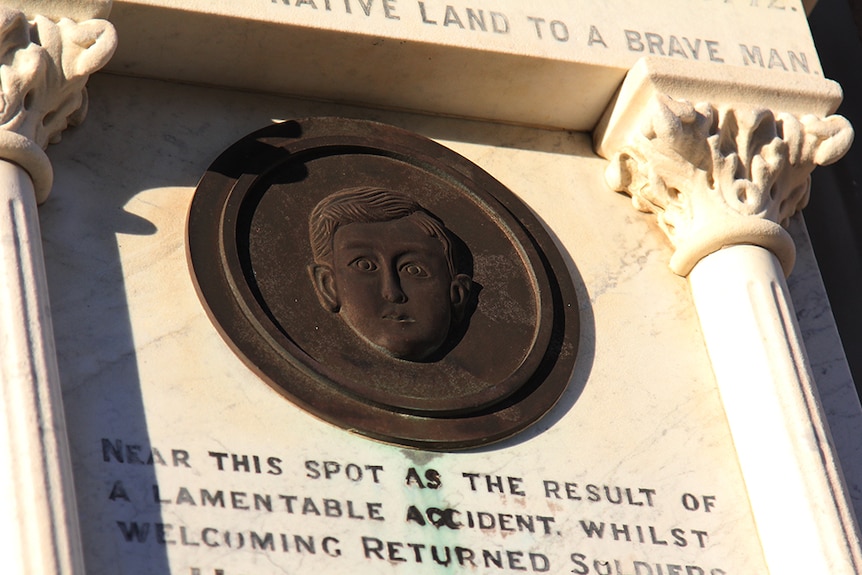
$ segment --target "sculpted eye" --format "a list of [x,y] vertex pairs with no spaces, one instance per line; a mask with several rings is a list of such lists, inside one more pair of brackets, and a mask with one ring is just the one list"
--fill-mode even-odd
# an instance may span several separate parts
[[417,264],[412,262],[409,262],[402,265],[399,271],[402,273],[412,277],[422,278],[429,277],[429,275],[424,268]]
[[349,265],[363,272],[372,272],[376,270],[377,266],[374,262],[369,259],[364,257],[360,257],[351,262]]

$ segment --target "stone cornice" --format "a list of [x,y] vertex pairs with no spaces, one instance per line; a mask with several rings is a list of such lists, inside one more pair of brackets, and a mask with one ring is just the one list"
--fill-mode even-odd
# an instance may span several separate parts
[[92,19],[107,19],[111,11],[113,0],[2,0],[2,5],[22,12],[30,19],[38,15],[57,21],[64,18],[79,22]]

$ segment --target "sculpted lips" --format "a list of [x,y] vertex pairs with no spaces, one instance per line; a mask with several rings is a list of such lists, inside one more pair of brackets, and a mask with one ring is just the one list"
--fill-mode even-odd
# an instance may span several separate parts
[[402,313],[394,312],[387,312],[382,317],[383,319],[397,322],[402,323],[412,323],[416,321],[409,316]]

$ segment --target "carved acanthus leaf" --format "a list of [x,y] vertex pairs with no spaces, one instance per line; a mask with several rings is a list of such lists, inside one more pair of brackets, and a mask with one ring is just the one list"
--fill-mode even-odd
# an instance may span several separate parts
[[650,102],[653,108],[639,134],[612,158],[606,173],[607,182],[614,190],[629,193],[636,209],[657,214],[658,223],[676,249],[670,265],[677,274],[686,275],[701,258],[725,246],[740,244],[760,245],[774,251],[788,275],[795,259],[795,246],[784,228],[790,217],[808,204],[810,173],[816,165],[826,165],[840,158],[852,143],[853,131],[846,119],[837,115],[822,119],[812,115],[798,116],[761,109],[718,107],[705,103],[694,104],[659,95]]
[[90,74],[104,66],[113,54],[117,41],[113,26],[108,21],[98,19],[76,22],[64,18],[55,22],[41,15],[28,20],[22,12],[6,7],[0,7],[0,158],[18,163],[28,171],[33,179],[38,201],[43,201],[51,188],[52,174],[50,164],[42,151],[50,143],[57,143],[66,126],[79,124],[86,114],[87,106],[86,82]]

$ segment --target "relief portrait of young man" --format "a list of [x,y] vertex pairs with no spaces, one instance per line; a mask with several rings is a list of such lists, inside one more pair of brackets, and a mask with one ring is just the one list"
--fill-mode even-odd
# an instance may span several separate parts
[[339,316],[350,329],[373,348],[392,357],[418,363],[434,356],[447,340],[455,327],[463,320],[473,285],[470,275],[459,272],[456,266],[458,243],[442,221],[405,194],[378,187],[357,187],[340,190],[322,199],[311,212],[309,219],[309,233],[314,262],[308,269],[317,296],[324,309]]

